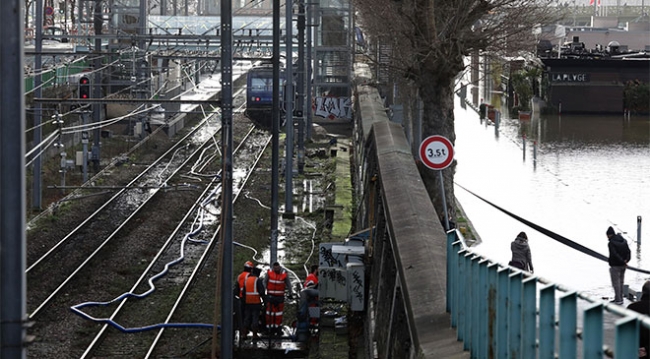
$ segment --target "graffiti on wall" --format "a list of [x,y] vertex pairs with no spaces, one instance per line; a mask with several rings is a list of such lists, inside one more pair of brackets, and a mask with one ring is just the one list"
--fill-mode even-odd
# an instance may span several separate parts
[[315,97],[312,108],[315,116],[318,116],[331,119],[339,118],[352,119],[351,101],[349,97]]

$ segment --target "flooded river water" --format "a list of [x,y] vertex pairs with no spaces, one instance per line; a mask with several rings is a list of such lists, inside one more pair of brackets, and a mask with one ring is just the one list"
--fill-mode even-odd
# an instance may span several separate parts
[[[478,252],[499,263],[507,264],[511,257],[510,243],[521,230],[528,234],[535,274],[573,289],[590,294],[597,298],[613,296],[607,263],[572,249],[519,222],[484,202],[460,187],[464,187],[491,202],[519,216],[602,254],[608,256],[606,230],[610,225],[627,239],[633,256],[630,265],[650,270],[650,121],[648,116],[625,119],[621,116],[582,116],[534,115],[532,121],[520,121],[516,119],[503,119],[497,135],[493,126],[481,123],[476,112],[470,108],[463,109],[458,98],[455,113],[456,139],[455,148],[457,161],[455,194],[482,241],[475,247]],[[649,275],[627,270],[625,282],[638,291]],[[642,217],[641,244],[637,243],[637,216]],[[533,141],[538,141],[535,160]],[[527,138],[524,151],[523,136]]]

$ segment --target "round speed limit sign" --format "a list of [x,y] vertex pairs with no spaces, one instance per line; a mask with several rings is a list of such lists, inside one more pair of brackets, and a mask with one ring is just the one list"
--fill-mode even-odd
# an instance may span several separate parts
[[449,166],[453,160],[454,151],[452,143],[445,137],[437,135],[433,135],[428,137],[422,141],[419,151],[420,158],[423,164],[432,169],[437,170],[441,170]]

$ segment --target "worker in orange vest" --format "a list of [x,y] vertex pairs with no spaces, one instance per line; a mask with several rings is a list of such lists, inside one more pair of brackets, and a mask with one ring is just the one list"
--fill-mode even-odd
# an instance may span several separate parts
[[[310,266],[310,272],[306,278],[303,288],[307,289],[311,289],[318,290],[318,270],[319,266],[316,264]],[[317,296],[313,298],[310,298],[309,303],[309,307],[318,307],[318,298]],[[315,326],[318,324],[318,318],[313,318],[313,316],[310,320],[310,325]]]
[[[243,316],[245,305],[243,294],[244,285],[246,280],[255,266],[251,261],[245,262],[243,271],[238,275],[237,281],[233,289],[233,294],[235,297],[235,308],[236,323],[240,329],[240,333],[243,333],[244,329],[243,324]],[[236,305],[238,301],[239,305]]]
[[264,284],[266,288],[268,297],[266,308],[266,324],[270,334],[281,334],[282,330],[283,311],[284,309],[285,291],[289,291],[289,296],[292,297],[293,293],[287,272],[282,268],[278,262],[274,262],[271,270],[268,270],[267,275],[264,279]]
[[255,266],[251,261],[246,261],[248,262],[245,262],[243,271],[238,275],[237,283],[238,285],[238,294],[235,294],[241,298],[242,298],[242,293],[246,278],[249,276],[252,270]]
[[259,268],[253,268],[251,272],[247,277],[242,292],[245,304],[244,309],[244,318],[242,338],[245,338],[248,334],[249,329],[252,331],[254,340],[259,338],[258,334],[259,326],[259,319],[263,304],[266,300],[266,295],[263,283],[259,278],[261,271]]
[[311,288],[317,289],[318,283],[318,270],[319,266],[315,264],[310,266],[310,271],[305,281],[304,286],[306,288],[312,287]]

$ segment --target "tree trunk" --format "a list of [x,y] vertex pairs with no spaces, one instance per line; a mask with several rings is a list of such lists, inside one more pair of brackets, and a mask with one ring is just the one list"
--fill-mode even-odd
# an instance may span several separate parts
[[[455,140],[454,119],[453,76],[450,80],[442,79],[434,75],[435,72],[427,72],[420,73],[418,84],[423,103],[422,139],[432,135],[440,135],[446,137],[454,144]],[[444,213],[443,198],[441,194],[440,176],[437,170],[430,169],[418,161],[418,167],[437,214],[436,216],[444,226]],[[453,186],[453,181],[456,163],[454,160],[450,166],[442,170],[445,193],[445,197],[448,213],[452,218],[456,218],[456,207]]]

